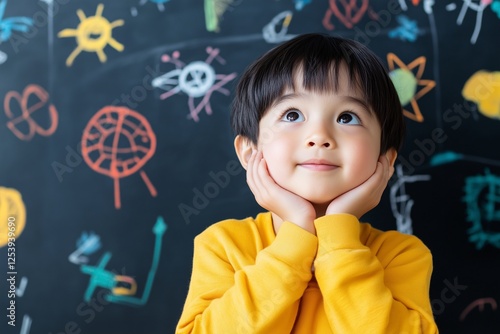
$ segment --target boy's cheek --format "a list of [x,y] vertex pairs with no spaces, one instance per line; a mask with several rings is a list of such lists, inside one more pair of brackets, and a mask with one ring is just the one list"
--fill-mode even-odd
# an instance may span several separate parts
[[279,177],[280,173],[279,168],[275,165],[274,160],[271,155],[268,159],[264,153],[264,158],[266,162],[267,168],[270,175],[277,184],[279,181]]
[[367,164],[361,168],[351,169],[353,170],[347,171],[350,175],[346,175],[346,179],[351,181],[352,186],[351,190],[361,185],[370,179],[375,173],[377,169],[378,163],[378,161],[374,161],[373,165],[371,163],[369,167],[365,166],[369,164]]
[[258,146],[264,146],[274,141],[276,137],[276,130],[274,130],[270,127],[261,127],[259,130]]
[[283,188],[287,190],[289,190],[287,186],[286,179],[287,179],[286,174],[281,165],[276,163],[279,158],[270,154],[269,155],[269,159],[265,158],[268,171],[270,176],[274,181],[276,184]]

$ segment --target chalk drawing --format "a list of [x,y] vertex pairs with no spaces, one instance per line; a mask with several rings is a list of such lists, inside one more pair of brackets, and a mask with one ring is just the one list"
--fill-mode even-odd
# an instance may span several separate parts
[[[485,8],[489,6],[492,2],[492,0],[481,0],[477,1],[469,0],[464,0],[459,14],[458,15],[456,23],[460,26],[464,22],[465,16],[469,10],[476,12],[476,14],[474,30],[470,39],[470,44],[475,44],[479,36],[482,26],[482,21],[483,15]],[[457,7],[455,3],[451,3],[446,6],[447,11],[454,11]]]
[[485,305],[490,305],[492,310],[495,311],[497,310],[497,303],[495,299],[493,298],[479,298],[471,303],[464,309],[460,315],[459,319],[460,321],[464,321],[469,313],[475,309],[478,308],[479,312],[483,312],[485,309]]
[[488,72],[490,71],[481,70],[474,73],[466,82],[461,93],[465,99],[475,102],[478,106],[478,110],[485,116],[494,119],[500,120],[500,71]]
[[104,4],[99,4],[97,7],[96,12],[94,16],[86,17],[85,13],[80,9],[77,10],[77,15],[80,21],[76,29],[64,29],[58,33],[58,37],[62,38],[71,37],[75,37],[76,41],[78,45],[66,60],[66,66],[71,67],[76,57],[83,51],[96,53],[101,63],[106,62],[107,58],[106,54],[104,52],[105,47],[108,45],[120,52],[124,50],[124,46],[112,37],[112,30],[117,27],[125,25],[123,20],[117,20],[111,23],[104,17],[102,15],[104,8]]
[[[411,105],[413,112],[406,109],[403,110],[403,114],[407,117],[418,122],[423,122],[424,118],[421,112],[417,101],[435,87],[435,81],[432,80],[422,79],[426,63],[426,58],[423,56],[417,58],[410,63],[406,64],[400,60],[398,56],[393,53],[388,53],[387,58],[391,80],[392,80],[398,93],[399,98],[402,105],[404,107],[409,104]],[[416,74],[412,72],[416,68]],[[419,86],[423,87],[418,91]]]
[[378,16],[369,6],[369,0],[360,0],[362,1],[351,0],[343,1],[329,0],[329,6],[322,21],[323,25],[327,30],[332,30],[336,27],[330,22],[333,15],[347,28],[351,29],[363,18],[366,13],[374,20],[378,20]]
[[280,43],[294,37],[294,35],[287,34],[288,28],[292,18],[293,14],[291,11],[283,11],[274,17],[271,22],[264,26],[262,31],[264,40],[269,43]]
[[388,36],[393,39],[399,39],[403,41],[407,41],[412,42],[416,41],[417,37],[423,33],[419,28],[416,20],[410,20],[407,16],[403,15],[396,16],[396,20],[400,26],[389,31]]
[[431,179],[430,175],[404,175],[403,172],[402,165],[396,165],[395,169],[396,171],[397,180],[390,188],[390,200],[392,213],[396,219],[397,229],[400,232],[408,234],[413,234],[413,230],[411,214],[411,210],[414,204],[414,200],[406,193],[405,186],[406,183],[411,183],[421,181],[428,181]]
[[[26,225],[26,208],[19,191],[12,188],[0,187],[0,248],[7,245],[9,240],[9,231],[15,233],[16,239],[20,237]],[[14,227],[14,231],[10,230]]]
[[[25,88],[21,94],[16,91],[10,91],[5,95],[4,102],[4,111],[9,120],[6,125],[13,133],[18,138],[25,141],[29,141],[37,134],[44,136],[50,136],[56,131],[58,124],[58,114],[57,110],[53,104],[49,103],[49,95],[47,91],[39,85],[31,84]],[[49,119],[49,125],[45,128],[40,125],[32,118],[32,114],[45,112]]]
[[88,123],[83,132],[82,141],[82,156],[90,168],[99,173],[114,179],[114,201],[116,210],[121,207],[119,179],[133,174],[139,171],[140,175],[153,197],[157,196],[157,191],[142,168],[154,154],[156,149],[156,137],[147,119],[137,112],[125,107],[107,106],[97,112]]
[[[205,61],[195,61],[188,64],[187,65],[180,60],[180,51],[175,51],[170,55],[166,54],[162,56],[163,63],[172,63],[176,68],[152,80],[152,86],[167,92],[160,94],[160,98],[164,100],[178,93],[183,92],[188,95],[189,118],[197,122],[199,121],[199,113],[204,109],[207,115],[212,115],[212,109],[210,103],[210,96],[216,91],[228,96],[230,93],[224,86],[236,77],[237,73],[232,73],[227,75],[221,74],[217,74],[211,64],[215,58],[220,64],[225,64],[225,60],[219,56],[219,49],[215,49],[207,46],[206,51],[209,55]],[[196,98],[202,98],[200,102],[196,105]]]
[[142,306],[146,304],[149,298],[152,288],[153,283],[158,267],[161,253],[162,243],[162,239],[168,227],[161,216],[157,218],[152,230],[155,237],[155,242],[151,265],[143,291],[142,296],[138,297],[134,296],[137,290],[137,284],[134,278],[126,275],[118,275],[111,271],[105,269],[111,257],[111,252],[106,252],[98,262],[96,266],[84,265],[80,265],[81,272],[90,276],[89,283],[84,295],[84,299],[86,302],[90,301],[95,290],[99,288],[110,290],[108,291],[112,292],[104,297],[109,302],[131,306]]
[[469,241],[475,244],[478,251],[488,244],[500,249],[500,177],[490,173],[486,168],[484,175],[470,176],[465,179],[465,185],[464,189],[465,195],[463,199],[467,206],[466,210],[467,214],[466,220],[473,225],[468,229]]
[[78,239],[76,243],[77,249],[72,253],[70,255],[68,259],[71,262],[78,265],[84,263],[88,263],[88,257],[85,255],[90,255],[94,253],[101,248],[100,237],[93,232],[87,233],[88,232],[83,232],[79,239]]

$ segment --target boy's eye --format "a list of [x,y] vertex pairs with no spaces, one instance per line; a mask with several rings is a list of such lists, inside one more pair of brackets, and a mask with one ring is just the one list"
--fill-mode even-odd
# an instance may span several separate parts
[[282,117],[281,120],[288,122],[300,122],[304,120],[304,117],[300,111],[294,109],[285,112]]
[[345,112],[338,117],[337,122],[341,124],[357,125],[362,123],[361,122],[360,120],[354,113],[350,112]]

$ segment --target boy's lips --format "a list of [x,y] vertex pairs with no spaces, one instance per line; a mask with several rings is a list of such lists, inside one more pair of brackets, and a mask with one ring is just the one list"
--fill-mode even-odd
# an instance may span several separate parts
[[302,167],[310,170],[321,171],[329,171],[337,168],[339,166],[327,160],[321,159],[311,159],[309,160],[308,160],[298,164],[298,165]]

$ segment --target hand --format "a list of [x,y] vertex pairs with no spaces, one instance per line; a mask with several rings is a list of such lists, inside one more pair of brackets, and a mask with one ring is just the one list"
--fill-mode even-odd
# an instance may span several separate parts
[[376,169],[373,175],[360,185],[339,196],[332,201],[327,208],[325,215],[337,213],[349,213],[359,218],[379,204],[380,200],[394,169],[389,163],[388,158],[384,155],[379,157]]
[[312,204],[303,198],[283,188],[275,182],[269,173],[266,162],[261,151],[253,151],[247,166],[247,182],[258,204],[267,210],[276,214],[284,221],[289,221],[310,232],[315,234],[315,230],[313,221],[316,217],[316,213]]

